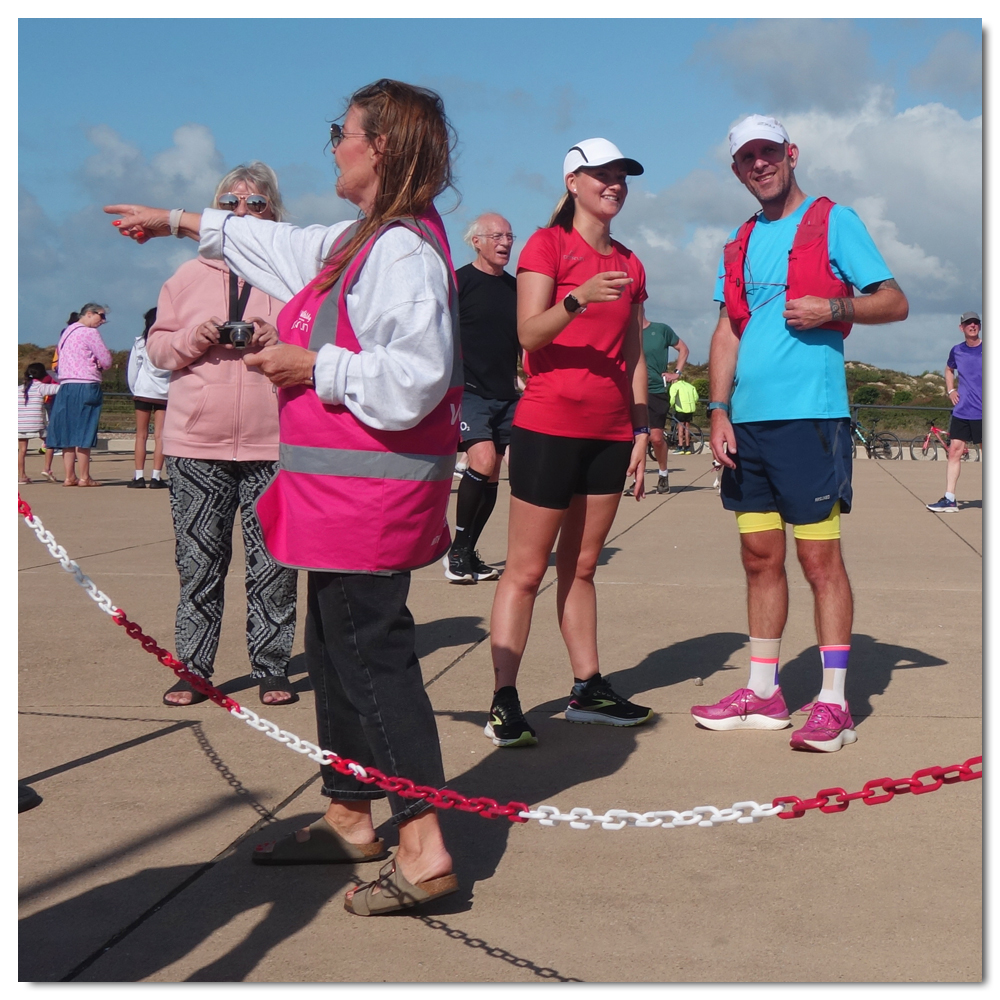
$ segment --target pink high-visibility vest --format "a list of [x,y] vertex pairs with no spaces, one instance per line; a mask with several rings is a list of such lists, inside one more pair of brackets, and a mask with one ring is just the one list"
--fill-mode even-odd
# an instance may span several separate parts
[[[323,404],[312,387],[300,386],[278,390],[280,435],[279,471],[255,505],[268,552],[282,565],[314,571],[383,573],[413,570],[443,557],[451,542],[446,515],[458,442],[463,376],[459,337],[457,286],[443,223],[433,206],[420,218],[399,218],[384,224],[365,245],[329,291],[316,290],[320,275],[287,303],[276,320],[281,341],[316,350],[330,342],[358,354],[361,349],[348,316],[346,298],[378,238],[391,226],[403,226],[420,236],[442,257],[448,267],[454,351],[451,384],[440,404],[414,427],[401,431],[375,430],[357,419],[344,405]],[[357,223],[340,236],[333,250],[348,243]]]

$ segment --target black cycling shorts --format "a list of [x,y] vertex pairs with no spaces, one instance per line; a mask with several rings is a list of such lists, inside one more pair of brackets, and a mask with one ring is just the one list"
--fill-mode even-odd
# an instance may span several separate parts
[[511,496],[536,506],[564,510],[568,508],[574,495],[622,494],[634,442],[562,437],[535,432],[514,425],[511,432],[509,474]]
[[972,420],[952,416],[950,420],[949,433],[949,438],[959,440],[967,443],[982,444],[982,419]]
[[134,409],[137,411],[152,412],[166,409],[167,403],[165,402],[148,400],[137,398],[134,401]]

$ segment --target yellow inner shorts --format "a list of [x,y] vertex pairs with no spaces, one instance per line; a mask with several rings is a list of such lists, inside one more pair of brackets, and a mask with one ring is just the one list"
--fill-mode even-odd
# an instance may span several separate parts
[[[831,540],[840,538],[840,504],[838,499],[833,506],[829,515],[823,520],[815,523],[793,526],[794,538],[808,540]],[[736,517],[740,534],[771,530],[785,530],[785,523],[778,512],[761,513],[749,512],[737,512]]]

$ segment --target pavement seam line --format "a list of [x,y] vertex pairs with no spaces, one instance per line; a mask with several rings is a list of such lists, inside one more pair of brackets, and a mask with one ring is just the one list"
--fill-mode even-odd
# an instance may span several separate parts
[[[982,553],[978,550],[954,529],[950,523],[939,517],[935,519],[939,521],[961,541],[965,544],[982,559]],[[885,467],[885,463],[879,463],[879,467],[922,505],[926,507],[923,501]]]

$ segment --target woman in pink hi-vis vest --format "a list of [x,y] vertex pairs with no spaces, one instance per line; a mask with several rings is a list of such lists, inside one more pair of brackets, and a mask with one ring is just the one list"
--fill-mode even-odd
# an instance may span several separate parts
[[[435,721],[414,650],[414,622],[406,606],[410,570],[439,559],[451,544],[445,517],[457,440],[462,368],[458,353],[456,284],[444,227],[432,201],[450,185],[453,133],[437,93],[382,79],[352,95],[343,122],[329,129],[338,171],[337,193],[361,209],[359,221],[304,229],[209,209],[196,213],[131,205],[106,206],[120,232],[140,242],[171,234],[199,239],[201,256],[220,259],[254,286],[288,303],[277,318],[280,342],[246,358],[278,386],[281,429],[279,472],[256,506],[268,548],[277,561],[309,571],[305,650],[315,696],[320,747],[422,785],[441,787],[445,781]],[[344,907],[359,916],[393,912],[454,891],[458,886],[433,806],[389,792],[393,821],[399,828],[399,846],[376,880],[347,893]],[[371,822],[371,800],[386,793],[323,766],[323,793],[332,800],[322,820],[278,842],[259,845],[253,857],[259,865],[380,861],[388,855]]]

